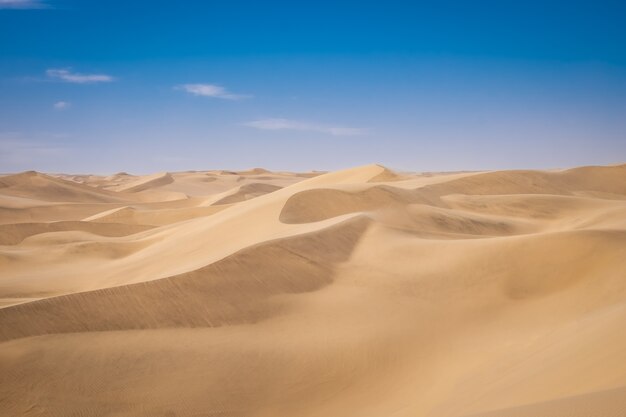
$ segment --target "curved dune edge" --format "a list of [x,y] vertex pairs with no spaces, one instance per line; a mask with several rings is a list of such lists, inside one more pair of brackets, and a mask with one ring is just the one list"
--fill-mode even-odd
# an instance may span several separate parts
[[280,220],[288,224],[307,223],[320,221],[352,212],[370,211],[387,207],[423,202],[418,196],[408,191],[387,186],[375,186],[356,193],[333,189],[316,188],[299,192],[291,196],[286,202],[280,214]]
[[[100,416],[134,417],[219,415],[232,417],[319,416],[528,417],[533,416],[578,417],[623,416],[626,381],[626,280],[626,165],[547,171],[515,171],[390,175],[390,170],[376,164],[313,176],[283,173],[214,171],[169,173],[174,181],[135,193],[115,192],[118,187],[146,180],[147,176],[63,176],[59,192],[68,187],[87,196],[85,202],[68,202],[51,195],[39,200],[32,178],[18,187],[0,189],[0,233],[9,244],[0,245],[0,411],[13,416]],[[91,192],[116,196],[114,200],[92,201]],[[175,201],[162,201],[174,195],[189,196]],[[210,205],[232,195],[227,204]]]
[[372,183],[379,182],[393,182],[407,179],[411,178],[409,176],[401,175],[388,168],[381,165],[382,171],[375,176],[371,178],[368,182]]
[[175,181],[170,173],[161,173],[141,178],[138,180],[130,182],[117,188],[117,192],[136,193],[164,185],[170,184]]
[[219,205],[236,203],[247,200],[276,191],[282,188],[282,187],[270,184],[256,183],[249,183],[239,187],[228,195],[212,203],[212,205]]
[[95,222],[112,224],[115,223],[121,223],[131,225],[161,226],[184,221],[200,217],[208,216],[227,208],[227,206],[205,207],[194,207],[196,206],[167,209],[139,209],[126,206],[102,212],[84,219],[85,222]]
[[[173,277],[141,283],[55,297],[0,309],[0,341],[36,335],[73,332],[172,327],[212,327],[242,323],[254,323],[274,313],[280,306],[269,303],[267,299],[277,294],[313,291],[332,282],[333,265],[346,260],[369,223],[368,218],[354,218],[320,231],[264,243],[244,249],[226,258],[198,270]],[[279,266],[274,262],[280,258]]]
[[141,232],[152,228],[152,226],[144,225],[131,225],[124,223],[104,223],[77,221],[59,221],[61,222],[41,223],[21,223],[0,225],[0,245],[14,245],[21,242],[28,237],[44,233],[71,231],[79,231],[86,232],[101,236],[110,237],[116,237],[125,236]]
[[124,200],[115,193],[104,190],[101,190],[82,184],[54,177],[34,171],[29,171],[23,173],[11,175],[0,176],[0,187],[1,193],[12,196],[23,197],[36,196],[37,199],[45,201],[62,202],[97,203],[118,202]]

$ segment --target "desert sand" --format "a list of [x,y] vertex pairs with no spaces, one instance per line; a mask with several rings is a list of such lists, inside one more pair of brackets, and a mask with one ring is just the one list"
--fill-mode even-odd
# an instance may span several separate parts
[[626,165],[582,167],[562,170],[437,173],[398,173],[377,164],[333,172],[291,173],[262,170],[159,173],[143,176],[120,173],[108,176],[29,173],[0,175],[0,416],[132,416],[199,417],[203,416],[470,417],[622,417],[626,415]]

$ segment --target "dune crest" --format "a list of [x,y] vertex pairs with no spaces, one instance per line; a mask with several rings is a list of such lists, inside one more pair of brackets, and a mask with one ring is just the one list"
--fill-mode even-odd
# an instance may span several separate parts
[[577,417],[624,416],[626,377],[626,164],[545,171],[509,171],[409,174],[374,164],[334,172],[286,173],[256,168],[244,171],[193,171],[138,175],[43,174],[32,171],[0,177],[0,414],[15,416],[272,416]]
[[143,177],[139,179],[123,185],[117,189],[117,191],[133,193],[144,191],[152,188],[165,185],[170,184],[175,181],[174,180],[170,173],[160,173],[149,176]]

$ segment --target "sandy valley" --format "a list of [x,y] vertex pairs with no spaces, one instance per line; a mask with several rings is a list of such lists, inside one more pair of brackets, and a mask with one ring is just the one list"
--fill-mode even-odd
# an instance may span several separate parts
[[560,170],[439,173],[399,173],[376,164],[334,172],[288,173],[263,170],[182,172],[138,176],[122,173],[109,176],[30,173],[0,175],[0,416],[92,416],[199,417],[203,416],[470,417],[621,417],[626,411],[626,165],[580,167]]

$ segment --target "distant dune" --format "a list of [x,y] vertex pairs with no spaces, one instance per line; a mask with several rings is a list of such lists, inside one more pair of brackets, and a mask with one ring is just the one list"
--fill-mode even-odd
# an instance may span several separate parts
[[139,192],[166,185],[170,184],[174,182],[174,178],[168,173],[161,173],[140,178],[136,180],[124,184],[117,188],[117,191],[122,191],[134,193],[135,192]]
[[171,172],[142,176],[120,173],[111,176],[25,173],[0,176],[0,416],[156,416],[177,417],[218,416],[579,417],[623,417],[626,411],[626,164],[545,171],[506,171],[409,174],[374,164],[335,172],[289,173],[264,170]]

